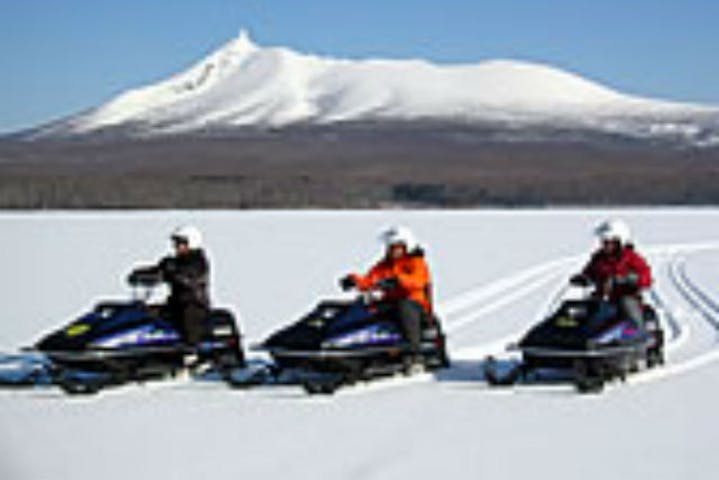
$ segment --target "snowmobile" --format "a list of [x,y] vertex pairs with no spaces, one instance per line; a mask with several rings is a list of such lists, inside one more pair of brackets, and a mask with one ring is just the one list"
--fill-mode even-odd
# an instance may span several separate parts
[[159,278],[145,278],[134,287],[132,298],[126,301],[107,301],[98,303],[93,309],[61,328],[43,337],[32,347],[24,349],[22,354],[0,357],[0,387],[43,386],[56,385],[69,394],[91,394],[110,386],[116,386],[131,382],[141,382],[173,376],[185,369],[213,369],[223,374],[245,365],[240,335],[233,314],[227,309],[213,309],[205,321],[205,335],[200,343],[192,347],[185,342],[178,327],[165,313],[163,306],[149,303],[153,288],[159,284]]
[[[390,304],[377,299],[373,292],[348,301],[323,301],[293,324],[272,334],[253,349],[269,353],[273,362],[259,373],[230,378],[230,384],[239,388],[260,384],[284,383],[301,385],[308,394],[331,394],[343,386],[401,373],[409,375],[412,365],[409,344],[405,339],[395,318],[395,308]],[[427,317],[423,326],[420,354],[425,371],[447,367],[449,363],[445,345],[445,339],[439,319],[435,316]]]
[[548,375],[545,380],[570,380],[581,393],[599,393],[607,382],[617,379],[624,381],[630,373],[634,373],[643,368],[651,368],[664,363],[664,334],[655,309],[647,303],[643,303],[643,325],[637,325],[629,318],[621,314],[619,307],[605,298],[587,295],[582,298],[565,300],[543,320],[528,331],[519,342],[508,347],[509,352],[518,352],[522,358],[518,361],[502,362],[491,356],[483,362],[484,376],[490,386],[509,386],[519,382],[530,383],[542,381],[542,373]]

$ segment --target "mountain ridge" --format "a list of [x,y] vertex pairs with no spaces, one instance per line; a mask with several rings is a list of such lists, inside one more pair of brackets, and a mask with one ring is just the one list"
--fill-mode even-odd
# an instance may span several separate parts
[[517,60],[497,59],[474,63],[442,65],[419,59],[397,60],[375,58],[354,60],[300,53],[285,47],[262,47],[253,42],[246,31],[242,33],[185,70],[162,81],[126,91],[100,106],[29,131],[25,136],[31,139],[95,134],[107,130],[125,131],[127,135],[145,137],[250,128],[280,129],[303,124],[319,125],[358,122],[411,122],[424,120],[498,125],[517,130],[546,126],[595,131],[602,134],[618,134],[633,138],[664,139],[698,147],[719,145],[719,108],[649,99],[627,95],[581,77],[545,64]]

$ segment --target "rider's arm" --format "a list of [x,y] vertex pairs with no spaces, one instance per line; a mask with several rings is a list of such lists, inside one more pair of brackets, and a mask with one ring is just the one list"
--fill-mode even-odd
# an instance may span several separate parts
[[588,286],[596,282],[596,277],[594,265],[594,256],[592,256],[582,270],[571,278],[570,283],[584,286]]
[[637,278],[636,286],[643,289],[651,287],[653,282],[651,269],[645,259],[641,255],[634,253],[631,260],[630,267],[637,276]]
[[596,254],[593,254],[582,270],[580,274],[582,276],[589,280],[592,284],[596,284],[598,281],[596,270],[596,266],[597,258]]
[[140,267],[133,270],[127,277],[127,283],[133,286],[144,285],[149,286],[161,282],[161,275],[156,265],[149,267]]
[[156,268],[161,275],[164,281],[172,281],[178,270],[177,265],[177,261],[172,257],[168,257],[170,256],[164,258],[157,264]]
[[375,265],[370,270],[367,274],[363,276],[358,274],[350,274],[350,276],[354,281],[356,286],[359,290],[364,291],[372,289],[376,284],[376,283],[386,277],[383,273],[382,262],[380,262]]
[[403,271],[400,269],[396,276],[402,289],[406,291],[424,290],[430,282],[429,270],[425,261],[421,258],[417,257],[409,264],[411,268],[407,271]]
[[180,284],[189,287],[195,286],[197,282],[204,279],[208,274],[208,263],[201,257],[195,262],[188,264],[183,264],[181,268],[173,257],[168,257],[161,262],[160,266],[164,280],[170,282]]

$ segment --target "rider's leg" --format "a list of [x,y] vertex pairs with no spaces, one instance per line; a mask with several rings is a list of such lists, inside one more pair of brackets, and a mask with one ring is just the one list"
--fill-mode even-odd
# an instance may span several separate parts
[[410,300],[401,300],[398,305],[398,311],[400,320],[404,334],[408,341],[413,355],[418,356],[420,349],[422,319],[425,313],[422,307],[417,302]]
[[190,304],[183,307],[180,320],[182,327],[183,333],[185,337],[185,341],[190,345],[195,346],[201,342],[204,334],[204,324],[209,313],[206,308],[198,305]]
[[643,316],[643,311],[641,301],[638,297],[630,295],[624,295],[619,300],[619,305],[622,312],[626,315],[634,322],[636,326],[640,327],[644,325]]

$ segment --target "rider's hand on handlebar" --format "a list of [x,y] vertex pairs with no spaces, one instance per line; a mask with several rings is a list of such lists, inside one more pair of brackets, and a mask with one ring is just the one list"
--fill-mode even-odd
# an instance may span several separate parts
[[633,272],[623,276],[615,276],[614,281],[615,285],[622,286],[633,287],[638,285],[639,279],[638,275]]
[[570,284],[576,286],[582,287],[586,287],[590,285],[590,280],[585,275],[581,274],[576,274],[571,277],[569,281]]
[[152,286],[157,285],[160,281],[160,277],[159,273],[152,271],[144,269],[138,269],[133,271],[129,274],[127,278],[127,282],[129,285],[134,287],[139,286]]
[[126,281],[128,285],[133,286],[137,284],[138,282],[138,276],[136,271],[133,271],[127,276]]
[[339,283],[342,290],[347,291],[352,289],[356,287],[356,282],[354,278],[350,275],[348,275],[340,279]]
[[390,278],[380,279],[375,285],[378,289],[386,291],[391,290],[397,289],[400,285],[399,280],[394,277]]

